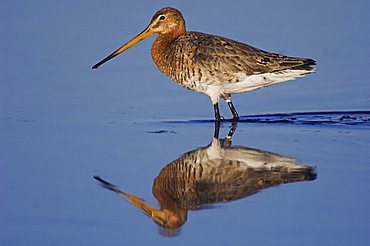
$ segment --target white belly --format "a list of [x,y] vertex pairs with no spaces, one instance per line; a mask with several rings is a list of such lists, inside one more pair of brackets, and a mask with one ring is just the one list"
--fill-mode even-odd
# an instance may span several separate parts
[[241,74],[239,75],[241,79],[240,82],[234,83],[226,84],[222,86],[221,93],[232,94],[241,93],[251,91],[265,87],[275,84],[288,81],[293,80],[300,77],[304,77],[307,74],[313,72],[313,70],[309,71],[305,70],[285,70],[275,73],[269,73],[246,76]]
[[233,82],[213,81],[209,78],[203,81],[197,81],[197,78],[195,77],[190,78],[189,80],[182,84],[185,88],[206,94],[210,97],[213,103],[218,102],[220,98],[224,95],[241,93],[255,90],[275,84],[287,81],[297,79],[295,78],[303,77],[307,74],[312,72],[315,70],[285,70],[275,73],[268,73],[252,75],[247,75],[243,73],[235,74],[235,78],[240,82]]

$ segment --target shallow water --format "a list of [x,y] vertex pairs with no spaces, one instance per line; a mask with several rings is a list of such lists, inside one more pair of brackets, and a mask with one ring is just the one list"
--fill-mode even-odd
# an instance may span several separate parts
[[[237,123],[257,123],[278,124],[307,125],[330,126],[350,126],[363,127],[368,128],[370,125],[370,111],[335,111],[331,112],[305,112],[285,113],[269,114],[257,115],[241,116]],[[213,120],[198,120],[178,121],[174,120],[172,121],[168,121],[168,123],[182,123],[186,124],[195,123],[206,123],[213,122]],[[233,122],[233,119],[224,119],[225,122]]]
[[[368,232],[370,225],[369,205],[370,91],[367,75],[370,61],[369,1],[281,2],[239,1],[226,6],[224,1],[202,1],[195,5],[175,0],[172,6],[179,8],[186,18],[188,29],[212,33],[249,43],[263,49],[295,56],[311,57],[318,61],[317,72],[301,79],[233,97],[234,104],[242,116],[230,141],[227,137],[232,126],[230,121],[223,122],[219,134],[220,141],[215,141],[212,105],[206,96],[184,90],[159,73],[150,60],[149,53],[152,37],[93,72],[91,66],[143,29],[155,11],[163,6],[147,1],[124,2],[120,1],[78,3],[70,1],[10,1],[2,3],[1,37],[0,127],[0,245],[135,245],[150,244],[187,245],[191,243],[210,245],[272,244],[277,245],[365,245],[370,239]],[[128,193],[136,205],[148,204],[153,209],[180,203],[185,210],[179,212],[182,224],[177,230],[161,227],[124,197],[101,187],[92,176],[99,176]],[[199,160],[202,155],[203,175],[197,170],[189,173],[209,180],[180,178],[175,183],[165,175],[167,168],[180,175],[173,163],[182,163],[185,171],[198,166],[194,160]],[[225,165],[235,171],[235,162],[242,168],[237,176],[248,178],[239,183],[223,183]],[[281,164],[293,161],[312,170],[305,177],[295,170],[292,180]],[[204,174],[212,164],[204,153],[214,155],[221,152],[216,177]],[[221,114],[228,119],[231,115],[226,105],[221,104]],[[163,177],[164,186],[155,185],[155,177]],[[280,167],[270,167],[278,159]]]

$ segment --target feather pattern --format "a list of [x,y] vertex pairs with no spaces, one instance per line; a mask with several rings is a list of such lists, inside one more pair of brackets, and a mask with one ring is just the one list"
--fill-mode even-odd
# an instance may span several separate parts
[[314,71],[315,60],[306,58],[290,57],[265,51],[237,41],[222,37],[199,32],[186,31],[184,18],[178,10],[173,8],[164,8],[156,12],[147,28],[127,43],[99,62],[91,68],[95,69],[144,39],[156,33],[158,34],[151,48],[152,59],[161,72],[185,88],[206,94],[211,98],[214,108],[216,122],[220,121],[221,117],[219,113],[218,103],[221,97],[226,101],[235,119],[239,118],[236,110],[231,101],[231,94],[246,92],[301,77]]
[[297,78],[314,71],[313,65],[316,63],[311,59],[290,57],[264,51],[246,44],[229,39],[209,34],[198,32],[186,32],[175,39],[170,39],[165,35],[159,35],[153,44],[152,53],[152,57],[155,63],[162,72],[181,85],[186,88],[210,95],[214,94],[218,97],[229,94],[246,92]]

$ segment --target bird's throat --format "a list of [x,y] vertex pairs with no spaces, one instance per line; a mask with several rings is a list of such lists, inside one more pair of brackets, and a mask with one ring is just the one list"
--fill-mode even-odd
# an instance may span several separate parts
[[171,64],[171,60],[172,62],[174,58],[173,55],[175,54],[174,45],[173,45],[176,40],[179,36],[180,35],[175,35],[175,33],[171,32],[172,33],[160,34],[158,35],[153,44],[151,50],[151,55],[154,62],[160,71],[166,75],[166,76],[170,76]]

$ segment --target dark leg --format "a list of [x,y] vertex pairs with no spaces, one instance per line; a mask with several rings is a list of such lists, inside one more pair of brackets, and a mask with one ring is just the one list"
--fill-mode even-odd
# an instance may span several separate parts
[[231,100],[231,95],[229,94],[226,94],[222,95],[223,98],[227,103],[233,115],[233,121],[237,121],[239,118],[239,116]]
[[221,122],[216,120],[215,122],[214,137],[214,138],[219,139],[220,124],[220,123]]
[[237,121],[233,121],[227,136],[221,141],[221,146],[224,147],[231,147],[232,137],[236,130],[237,126]]
[[220,122],[221,118],[219,111],[218,103],[215,103],[214,105],[215,119],[215,123],[214,138],[218,139],[219,137]]
[[220,114],[219,109],[218,103],[216,103],[212,106],[214,106],[215,118],[216,123],[217,121],[220,122],[221,118]]
[[227,137],[228,138],[231,140],[232,137],[236,130],[237,126],[237,121],[233,121],[228,134]]
[[239,116],[231,100],[232,99],[227,99],[229,100],[226,100],[229,107],[233,115],[233,120],[237,121],[239,118]]

